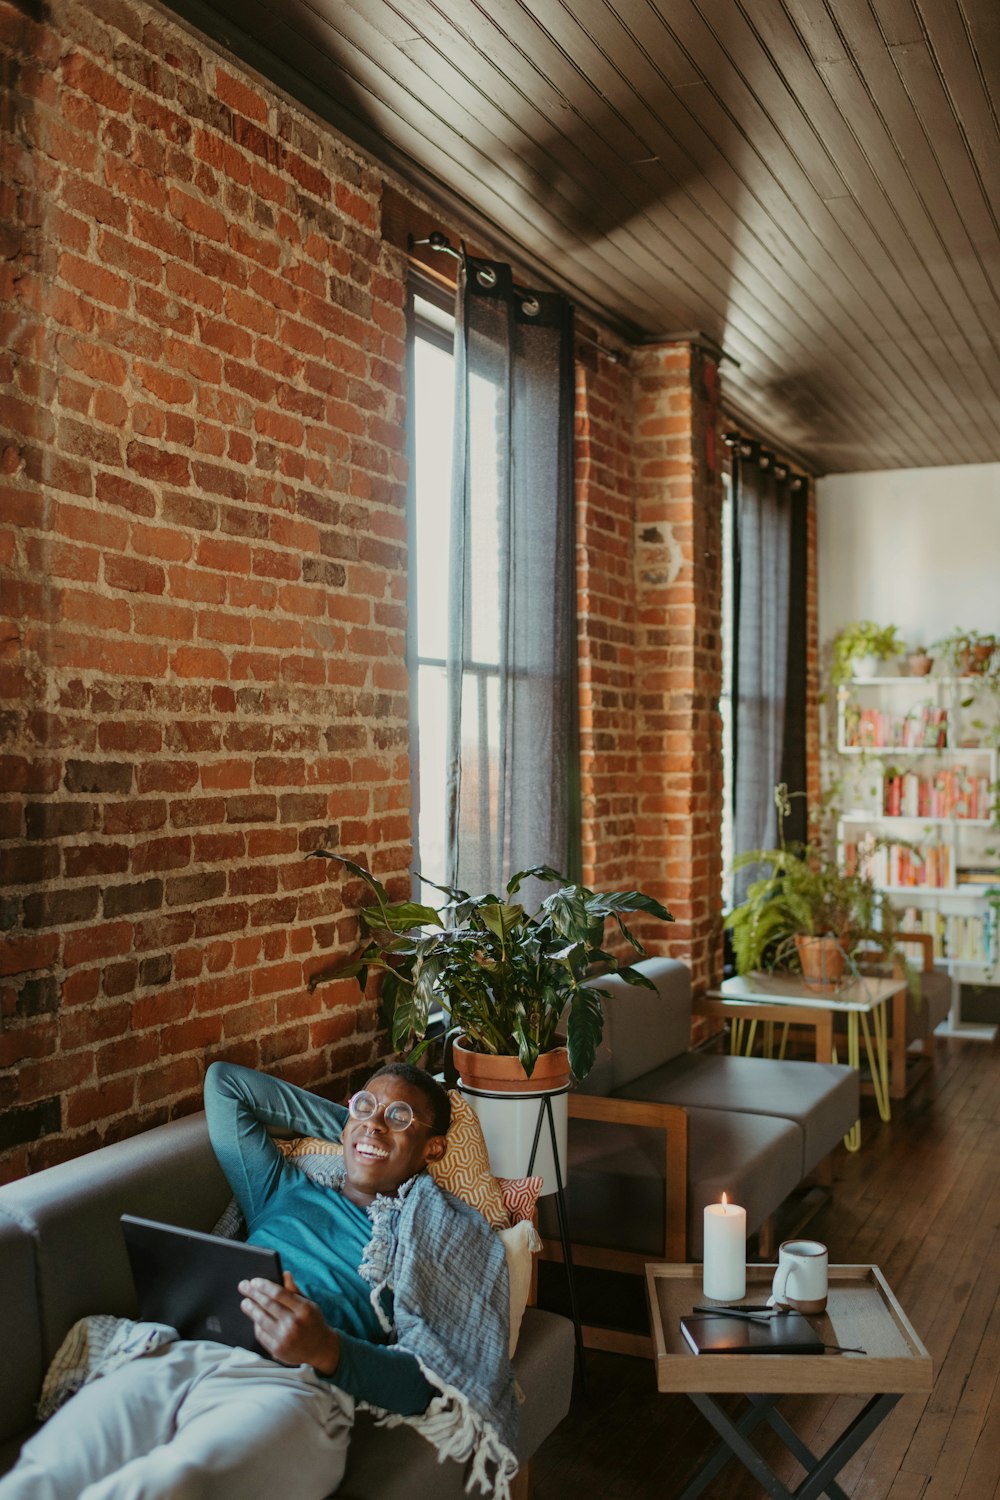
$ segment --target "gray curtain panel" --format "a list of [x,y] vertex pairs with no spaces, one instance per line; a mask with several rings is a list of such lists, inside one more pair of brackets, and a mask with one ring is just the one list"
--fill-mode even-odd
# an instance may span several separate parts
[[[776,846],[777,822],[773,791],[781,776],[783,762],[789,635],[791,504],[788,477],[776,479],[774,461],[754,443],[742,442],[735,449],[734,476],[734,708],[733,845],[735,854]],[[736,874],[734,898],[739,905],[756,873],[752,867]]]
[[507,265],[465,259],[460,272],[455,350],[456,410],[450,582],[448,774],[449,882],[474,893],[500,889],[512,872],[533,864],[550,864],[570,876],[579,871],[579,781],[572,450],[574,389],[572,306],[561,297],[516,288]]

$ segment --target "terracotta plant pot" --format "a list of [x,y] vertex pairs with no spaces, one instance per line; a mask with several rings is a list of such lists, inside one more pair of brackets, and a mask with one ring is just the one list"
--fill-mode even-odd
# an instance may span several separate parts
[[[527,1172],[537,1134],[537,1149],[531,1171],[544,1177],[543,1194],[553,1192],[559,1179],[565,1184],[567,1168],[568,1095],[565,1091],[572,1079],[565,1045],[541,1054],[529,1079],[516,1057],[502,1057],[473,1052],[456,1040],[452,1055],[460,1076],[460,1090],[478,1116],[489,1155],[491,1170],[498,1177],[521,1177]],[[549,1128],[539,1131],[540,1115],[544,1108],[543,1094],[562,1089],[550,1101],[559,1165],[558,1175]]]
[[933,659],[928,653],[912,653],[906,658],[910,676],[924,676],[929,674],[933,665]]
[[809,984],[824,990],[833,990],[837,988],[843,976],[846,966],[846,958],[837,938],[830,936],[815,936],[797,935],[795,941],[804,979]]
[[560,1046],[540,1055],[530,1078],[526,1074],[518,1058],[479,1053],[466,1047],[456,1039],[453,1050],[454,1063],[463,1083],[472,1088],[484,1091],[517,1094],[548,1091],[565,1087],[571,1080],[567,1047]]

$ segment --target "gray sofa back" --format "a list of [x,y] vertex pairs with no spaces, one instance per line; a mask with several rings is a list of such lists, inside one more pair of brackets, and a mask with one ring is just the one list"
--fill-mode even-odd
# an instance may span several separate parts
[[34,1418],[34,1401],[40,1387],[45,1367],[36,1312],[36,1281],[32,1243],[15,1223],[0,1214],[0,1315],[3,1325],[2,1345],[4,1353],[0,1360],[0,1444],[27,1428]]
[[[119,1222],[120,1213],[127,1212],[209,1231],[232,1196],[211,1150],[204,1115],[199,1113],[7,1185],[0,1192],[0,1229],[16,1226],[27,1235],[33,1251],[37,1296],[28,1302],[32,1318],[37,1304],[41,1323],[39,1360],[43,1371],[74,1321],[97,1310],[123,1316],[135,1316],[134,1293]],[[0,1435],[7,1436],[26,1425],[23,1408],[15,1419],[6,1399],[0,1399]],[[36,1394],[42,1377],[27,1382],[23,1365],[19,1365],[16,1389]],[[8,1287],[4,1287],[4,1306],[8,1305]]]
[[689,1049],[691,1032],[691,977],[686,965],[676,960],[662,957],[643,960],[642,971],[656,986],[655,991],[627,983],[617,974],[593,982],[605,995],[603,1036],[593,1069],[577,1087],[581,1093],[607,1096]]

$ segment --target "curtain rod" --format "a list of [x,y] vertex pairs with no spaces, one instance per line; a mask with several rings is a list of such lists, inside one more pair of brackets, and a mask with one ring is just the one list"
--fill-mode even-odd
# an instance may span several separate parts
[[794,472],[792,466],[765,447],[763,443],[756,439],[750,438],[739,432],[730,431],[723,434],[723,440],[728,447],[736,451],[740,457],[748,458],[753,456],[755,448],[761,469],[772,468],[777,479],[791,478],[791,487],[793,491],[799,491],[804,487],[808,488],[809,476]]
[[[407,244],[410,251],[419,246],[427,246],[433,250],[450,255],[460,261],[464,259],[464,250],[458,250],[452,245],[448,236],[443,231],[435,230],[424,238],[417,239],[410,233],[407,237]],[[596,338],[575,329],[575,339],[595,348],[608,359],[616,363],[623,363],[623,357],[620,351],[607,347]]]

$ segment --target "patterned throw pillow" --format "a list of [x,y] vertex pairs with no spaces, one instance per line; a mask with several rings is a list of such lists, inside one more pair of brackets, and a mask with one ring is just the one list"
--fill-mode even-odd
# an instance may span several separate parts
[[511,1226],[520,1222],[532,1219],[544,1179],[543,1175],[519,1178],[496,1178],[502,1198],[509,1215]]
[[287,1159],[295,1161],[304,1156],[338,1156],[344,1154],[341,1143],[313,1137],[298,1137],[288,1140],[279,1140],[274,1143]]
[[457,1090],[449,1090],[452,1107],[452,1121],[447,1140],[446,1151],[441,1159],[428,1165],[429,1174],[439,1186],[466,1201],[483,1214],[492,1227],[499,1230],[508,1228],[510,1220],[497,1180],[491,1172],[488,1154],[478,1117],[472,1107]]

